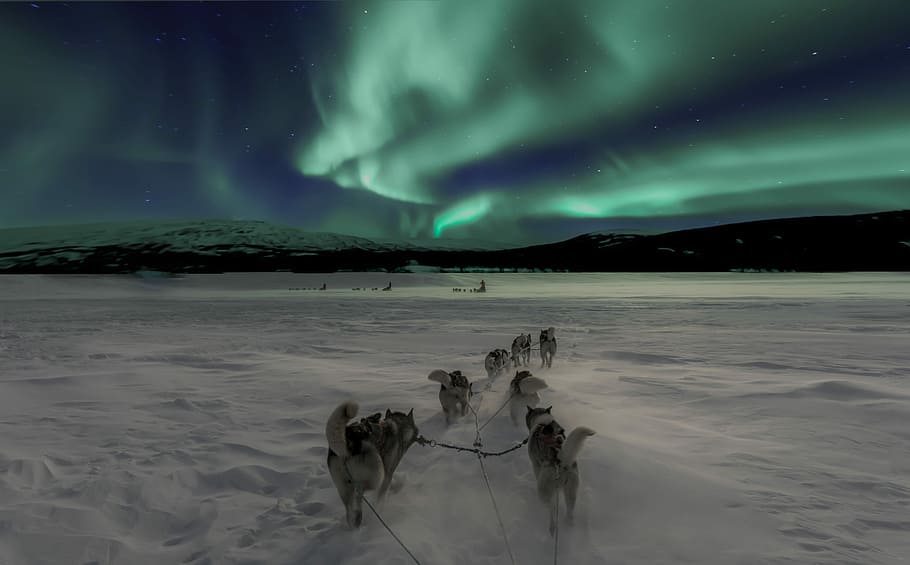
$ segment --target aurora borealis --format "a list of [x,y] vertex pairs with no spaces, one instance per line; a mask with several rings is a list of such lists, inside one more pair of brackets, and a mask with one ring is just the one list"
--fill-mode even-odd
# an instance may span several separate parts
[[61,223],[186,218],[244,218],[376,238],[476,238],[512,243],[553,241],[588,231],[658,231],[750,219],[910,208],[910,7],[905,1],[583,1],[559,3],[519,0],[489,2],[229,3],[17,3],[0,5],[0,57],[4,87],[0,92],[0,227]]

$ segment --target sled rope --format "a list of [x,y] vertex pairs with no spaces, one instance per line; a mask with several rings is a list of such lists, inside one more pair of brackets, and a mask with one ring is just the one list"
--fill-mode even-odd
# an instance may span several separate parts
[[419,445],[433,447],[441,447],[461,452],[470,452],[482,457],[501,456],[516,450],[527,444],[529,438],[526,438],[519,443],[509,448],[496,452],[490,452],[479,449],[479,447],[468,447],[453,445],[420,436],[415,440]]
[[[555,521],[554,544],[553,565],[557,565],[558,550],[559,544],[559,490],[558,486],[556,490],[555,503],[555,515],[554,513]],[[557,470],[557,480],[558,478],[558,468]]]
[[[417,565],[421,565],[420,561],[415,556],[410,550],[394,532],[377,511],[366,496],[361,495],[361,498],[367,505],[380,522],[398,543]],[[346,459],[342,466],[349,481],[353,482],[353,479],[348,468]]]
[[[485,483],[490,496],[491,500],[511,563],[515,565],[515,560],[502,519],[484,464],[483,459],[486,455],[481,456],[482,439],[480,431],[483,428],[478,426],[478,415],[475,409],[469,403],[469,407],[473,412],[476,433],[474,445],[477,450],[477,457]],[[527,437],[523,442],[514,447],[499,454],[500,455],[519,448],[527,442]]]
[[[500,408],[496,410],[496,412],[481,426],[477,429],[478,434],[482,430],[499,414],[506,405],[511,401],[515,394],[516,393],[512,392]],[[475,413],[475,419],[476,417],[476,411]],[[475,424],[476,426],[476,419]]]
[[492,503],[498,522],[512,565],[515,565],[515,559],[510,545],[508,539],[498,506],[485,469],[482,457],[478,453],[478,461],[480,465],[483,477],[491,499]]
[[419,561],[410,550],[394,532],[388,525],[366,497],[363,497],[363,500],[375,515],[380,522],[417,565],[421,565]]
[[[482,445],[480,438],[480,432],[512,399],[514,394],[513,392],[503,405],[481,426],[479,425],[478,412],[469,402],[468,407],[472,412],[474,419],[476,434],[474,445],[473,447],[467,447],[449,444],[426,438],[421,435],[416,438],[415,442],[422,446],[437,447],[441,447],[461,452],[469,452],[478,455],[478,457],[501,456],[516,450],[527,444],[529,437],[527,437],[519,443],[509,448],[496,452],[485,451],[481,449]],[[478,395],[481,400],[477,403],[479,407],[483,400],[483,396]]]

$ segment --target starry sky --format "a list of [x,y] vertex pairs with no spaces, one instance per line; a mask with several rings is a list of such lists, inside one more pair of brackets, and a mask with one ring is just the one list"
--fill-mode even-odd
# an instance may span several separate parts
[[854,213],[910,208],[910,3],[905,0],[742,0],[603,0],[579,1],[498,0],[494,2],[185,2],[50,2],[0,3],[0,227],[111,221],[214,218],[261,220],[308,229],[387,239],[470,238],[514,244],[554,241],[591,231],[654,232],[763,218]]

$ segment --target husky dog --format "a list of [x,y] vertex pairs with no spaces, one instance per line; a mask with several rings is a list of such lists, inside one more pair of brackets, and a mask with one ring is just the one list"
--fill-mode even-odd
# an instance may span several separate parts
[[542,361],[541,366],[549,368],[552,366],[552,362],[557,350],[557,344],[554,327],[549,327],[548,329],[542,330],[539,337],[540,355]]
[[382,502],[391,483],[392,476],[407,450],[415,441],[419,434],[413,415],[413,409],[408,413],[386,411],[384,420],[378,413],[354,423],[346,424],[358,414],[358,404],[353,401],[347,401],[338,406],[331,414],[326,424],[326,436],[329,448],[327,463],[331,477],[345,506],[347,523],[351,527],[359,527],[362,522],[362,501],[365,490],[378,490],[378,499]]
[[449,425],[459,417],[466,415],[469,408],[469,403],[473,395],[472,383],[457,370],[450,373],[443,370],[438,369],[431,372],[428,376],[429,380],[440,383],[439,400],[446,418],[446,424]]
[[509,352],[504,349],[495,349],[487,354],[484,361],[484,365],[489,379],[492,378],[502,373],[505,369],[509,367],[510,361],[510,357]]
[[551,415],[552,406],[545,409],[527,406],[526,423],[529,431],[528,452],[537,484],[538,497],[550,508],[550,520],[549,531],[552,536],[556,530],[557,491],[561,489],[565,499],[567,520],[570,525],[573,523],[575,506],[579,484],[579,472],[576,460],[585,439],[596,432],[586,427],[576,427],[566,436],[565,431]]
[[539,391],[547,387],[547,383],[542,379],[534,376],[527,370],[517,371],[510,384],[510,392],[511,396],[510,409],[510,414],[513,424],[520,425],[524,407],[529,406],[536,407],[540,401]]
[[521,334],[513,340],[511,347],[511,358],[513,363],[513,367],[525,366],[529,365],[530,361],[532,342],[531,333],[526,334]]

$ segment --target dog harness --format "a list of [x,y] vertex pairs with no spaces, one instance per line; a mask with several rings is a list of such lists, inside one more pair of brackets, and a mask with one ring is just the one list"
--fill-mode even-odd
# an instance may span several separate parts
[[510,384],[513,394],[520,394],[520,382],[524,379],[533,375],[530,373],[532,372],[525,370],[518,372],[512,380]]
[[468,388],[469,384],[467,378],[462,374],[460,370],[454,371],[449,373],[453,388]]
[[381,420],[381,413],[376,413],[347,426],[345,430],[346,441],[349,452],[353,455],[358,455],[361,451],[362,444],[364,440],[369,440],[373,442],[377,449],[381,452],[384,442],[384,421]]

